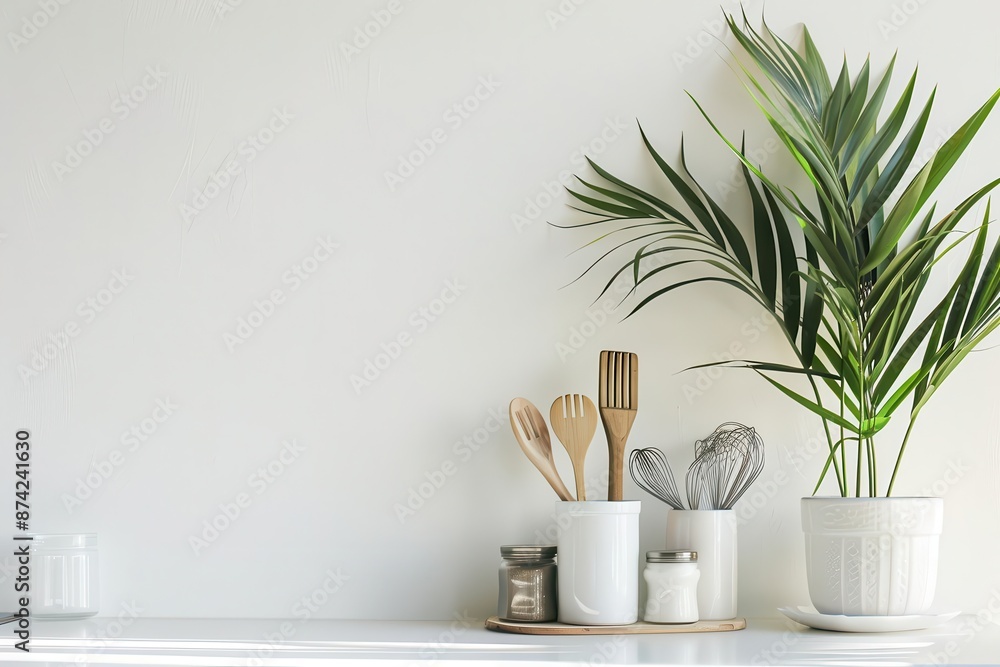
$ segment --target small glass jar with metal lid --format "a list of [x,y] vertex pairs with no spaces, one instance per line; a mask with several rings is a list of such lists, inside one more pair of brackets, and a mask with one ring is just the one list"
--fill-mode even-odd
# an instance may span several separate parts
[[502,560],[499,571],[498,617],[502,620],[525,622],[546,622],[555,621],[558,615],[557,600],[557,568],[556,561],[557,547],[553,545],[540,546],[532,545],[507,545],[500,548]]
[[693,551],[649,551],[646,558],[647,562],[643,575],[647,585],[647,598],[644,616],[645,622],[658,623],[690,623],[700,620],[697,601],[697,585],[700,575],[697,560],[697,553]]
[[35,534],[31,536],[29,551],[31,574],[30,616],[34,618],[73,619],[85,618],[96,615],[99,609],[98,535],[91,533],[75,534]]

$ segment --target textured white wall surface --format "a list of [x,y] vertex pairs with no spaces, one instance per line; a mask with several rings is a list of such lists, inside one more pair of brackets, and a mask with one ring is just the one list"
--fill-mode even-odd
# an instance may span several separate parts
[[[28,428],[33,444],[31,529],[41,532],[98,532],[102,562],[102,607],[107,614],[133,603],[147,616],[414,618],[484,617],[494,608],[499,544],[542,541],[551,530],[554,495],[520,452],[506,422],[506,403],[521,394],[544,408],[567,391],[595,394],[600,349],[634,350],[641,358],[642,401],[630,445],[665,447],[677,468],[687,467],[694,441],[728,419],[755,425],[767,443],[767,469],[740,511],[740,612],[771,615],[777,605],[807,603],[798,498],[810,493],[823,459],[811,443],[820,424],[748,372],[679,372],[735,351],[750,358],[785,359],[788,352],[776,331],[739,294],[712,286],[679,292],[622,323],[616,297],[592,303],[607,272],[560,290],[597,256],[592,248],[566,257],[594,235],[549,227],[575,220],[559,181],[571,172],[586,174],[583,153],[619,174],[659,188],[635,124],[637,117],[663,154],[675,160],[683,130],[691,169],[722,199],[737,167],[683,91],[691,91],[727,133],[747,132],[747,144],[771,170],[788,167],[729,66],[721,10],[739,11],[738,4],[581,0],[277,2],[225,0],[90,2],[16,0],[0,7],[3,96],[0,165],[0,488],[13,505],[13,434]],[[766,15],[772,28],[797,45],[805,22],[832,69],[845,53],[855,72],[869,53],[878,72],[898,49],[900,73],[920,64],[919,97],[940,83],[924,156],[992,93],[1000,82],[999,4],[982,1],[850,0],[837,5],[771,0]],[[934,399],[910,445],[898,494],[944,494],[947,506],[937,607],[975,612],[1000,588],[995,560],[1000,502],[996,383],[1000,353],[987,349],[975,355]],[[999,173],[1000,117],[993,117],[940,194],[944,207]],[[666,509],[626,480],[626,497],[643,500],[642,549],[661,548]],[[586,461],[597,486],[608,456],[600,433]],[[5,558],[0,589],[10,596],[12,557]],[[557,444],[557,464],[570,480],[569,459]],[[883,440],[891,451],[902,434],[893,426]],[[758,22],[763,2],[750,0],[746,11]],[[13,534],[12,511],[0,523]]]

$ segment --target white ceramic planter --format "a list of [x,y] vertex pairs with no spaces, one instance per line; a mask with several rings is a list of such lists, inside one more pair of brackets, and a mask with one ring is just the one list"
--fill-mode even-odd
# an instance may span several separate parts
[[733,510],[680,510],[672,509],[667,512],[666,529],[666,548],[672,550],[690,550],[698,552],[698,567],[701,573],[698,585],[698,607],[700,620],[727,620],[737,616],[737,520]]
[[560,622],[577,625],[617,625],[635,623],[638,618],[639,536],[638,519],[641,505],[640,501],[600,501],[566,502],[556,502],[556,519],[560,529],[558,541],[558,613]]
[[810,597],[817,610],[825,614],[862,615],[904,615],[925,613],[933,602],[937,576],[939,540],[943,522],[943,498],[802,498],[802,525],[805,535],[807,574]]

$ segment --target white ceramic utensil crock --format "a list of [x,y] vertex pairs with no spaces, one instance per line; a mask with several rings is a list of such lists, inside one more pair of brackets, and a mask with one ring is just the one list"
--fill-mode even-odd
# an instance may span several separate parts
[[737,614],[737,520],[733,510],[680,510],[672,509],[667,512],[666,531],[666,548],[670,550],[688,550],[697,552],[700,575],[698,586],[698,607],[700,620],[725,620],[735,618]]
[[558,559],[559,622],[577,625],[618,625],[635,623],[638,617],[639,543],[639,501],[556,502],[556,518],[559,527]]

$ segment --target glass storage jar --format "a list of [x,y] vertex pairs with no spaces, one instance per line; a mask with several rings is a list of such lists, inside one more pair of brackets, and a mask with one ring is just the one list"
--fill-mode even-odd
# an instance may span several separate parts
[[99,581],[97,535],[92,533],[80,534],[34,534],[29,549],[32,590],[29,609],[31,616],[35,618],[69,619],[90,617],[99,612]]
[[500,547],[502,560],[499,571],[498,617],[502,620],[525,622],[548,622],[557,620],[557,583],[556,546],[509,545]]

